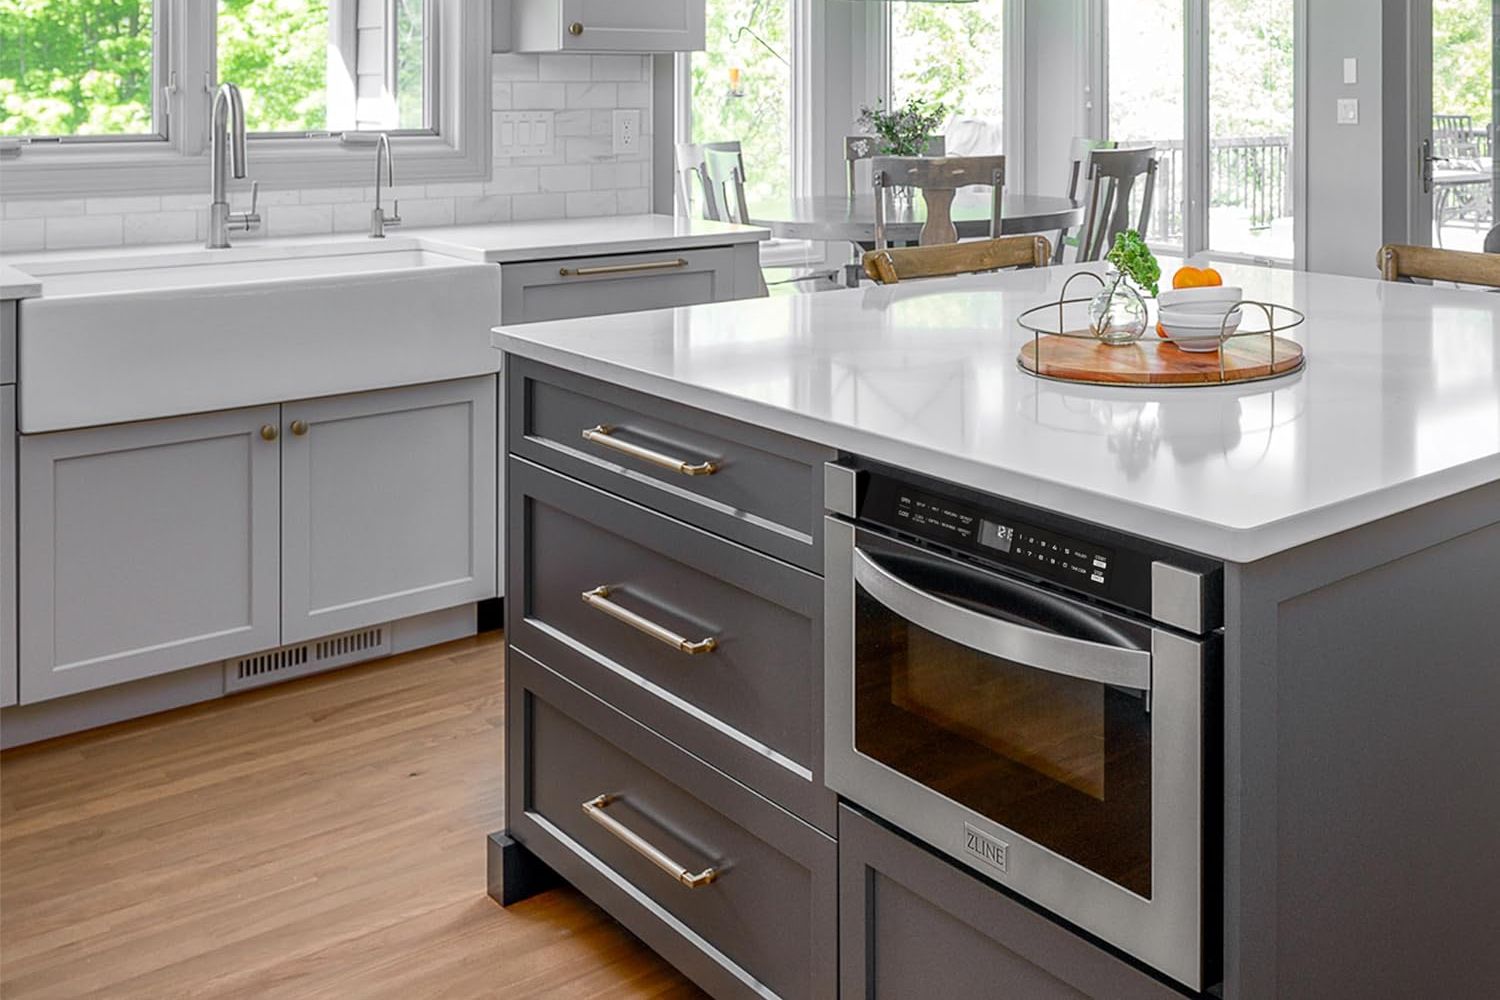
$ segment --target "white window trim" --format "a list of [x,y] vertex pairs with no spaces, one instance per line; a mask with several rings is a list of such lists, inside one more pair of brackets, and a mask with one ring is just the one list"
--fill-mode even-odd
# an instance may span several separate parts
[[[166,95],[167,140],[49,143],[28,145],[2,163],[5,196],[61,198],[106,195],[207,193],[207,138],[213,74],[212,27],[213,5],[196,0],[160,0],[167,13],[166,61],[158,64],[158,79],[177,81]],[[438,118],[433,134],[392,133],[398,184],[480,180],[489,177],[491,162],[490,66],[491,4],[469,0],[435,0],[433,7],[437,60],[435,104]],[[373,181],[373,162],[368,145],[344,146],[337,137],[256,136],[250,143],[247,180],[259,181],[266,189],[327,187]]]

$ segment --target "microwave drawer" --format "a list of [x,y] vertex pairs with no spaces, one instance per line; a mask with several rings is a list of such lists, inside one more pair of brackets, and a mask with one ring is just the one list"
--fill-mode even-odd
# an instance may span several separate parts
[[836,842],[586,692],[523,653],[511,651],[507,666],[510,834],[715,997],[827,998],[836,995]]
[[710,531],[815,572],[821,572],[823,464],[836,456],[833,450],[669,401],[517,358],[509,358],[507,423],[510,452],[583,480]]
[[512,643],[540,656],[582,686],[817,825],[833,830],[833,796],[822,783],[823,589],[818,577],[522,460],[510,458],[508,476],[511,546]]
[[857,810],[839,806],[841,996],[879,1000],[901,1000],[915,996],[949,997],[1014,996],[1037,1000],[1182,1000],[1183,995],[956,865]]

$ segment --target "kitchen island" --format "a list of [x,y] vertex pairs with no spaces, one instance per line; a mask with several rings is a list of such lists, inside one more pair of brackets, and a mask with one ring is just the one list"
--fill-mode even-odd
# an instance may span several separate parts
[[[717,995],[899,995],[902,982],[983,985],[955,968],[1011,977],[1022,996],[1166,996],[1212,990],[1227,998],[1481,996],[1500,976],[1493,941],[1500,869],[1491,845],[1500,820],[1494,723],[1500,703],[1500,296],[1247,267],[1224,269],[1227,282],[1306,312],[1307,369],[1291,378],[1234,388],[1102,389],[1038,381],[1018,370],[1019,312],[1056,298],[1068,269],[1047,269],[637,314],[611,320],[607,337],[586,321],[499,329],[493,342],[508,355],[509,663],[509,840],[495,851],[515,888],[547,863]],[[1151,969],[1027,909],[991,912],[1010,899],[1002,866],[972,878],[830,792],[824,774],[824,580],[834,571],[821,513],[840,508],[829,464],[891,467],[1024,507],[1038,521],[1066,517],[1172,549],[1222,583],[1222,621],[1203,723],[1203,981]],[[925,891],[905,883],[897,894],[875,887],[932,864]],[[939,940],[955,952],[932,963]]]

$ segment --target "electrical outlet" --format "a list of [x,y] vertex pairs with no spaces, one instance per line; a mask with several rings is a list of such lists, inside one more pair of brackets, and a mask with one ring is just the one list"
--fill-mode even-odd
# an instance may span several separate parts
[[617,154],[628,154],[638,152],[640,142],[641,112],[637,109],[618,109],[613,112],[613,132],[612,153]]
[[1337,124],[1342,125],[1359,125],[1359,101],[1355,98],[1342,98],[1337,100]]

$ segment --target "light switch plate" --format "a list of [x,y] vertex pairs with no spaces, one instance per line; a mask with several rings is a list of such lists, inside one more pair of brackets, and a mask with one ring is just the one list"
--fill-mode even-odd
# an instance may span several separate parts
[[1353,85],[1358,83],[1358,59],[1354,57],[1346,57],[1343,61],[1343,83],[1347,85]]
[[505,157],[518,157],[550,155],[554,149],[554,129],[555,111],[503,111],[496,114],[494,138],[494,155]]
[[1337,121],[1339,125],[1357,125],[1359,121],[1359,101],[1355,98],[1342,98],[1337,101]]

